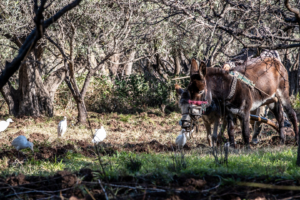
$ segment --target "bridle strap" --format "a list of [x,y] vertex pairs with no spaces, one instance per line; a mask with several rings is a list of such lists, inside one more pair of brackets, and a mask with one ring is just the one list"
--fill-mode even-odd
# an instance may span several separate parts
[[198,101],[188,100],[188,103],[191,104],[197,105],[208,104],[208,102],[206,101]]

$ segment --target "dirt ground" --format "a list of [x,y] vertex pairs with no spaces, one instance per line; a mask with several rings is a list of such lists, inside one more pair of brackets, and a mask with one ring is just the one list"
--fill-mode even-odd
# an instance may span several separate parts
[[[172,182],[167,185],[161,184],[158,181],[154,186],[151,182],[151,178],[144,177],[142,178],[126,176],[127,177],[121,177],[117,180],[113,180],[108,183],[103,179],[100,186],[99,182],[92,181],[94,174],[91,169],[85,168],[76,173],[71,173],[67,171],[59,171],[54,176],[48,177],[31,176],[27,178],[24,174],[13,175],[4,179],[0,179],[0,198],[9,197],[13,199],[21,195],[26,194],[28,199],[41,199],[45,198],[52,199],[59,199],[68,198],[73,200],[78,199],[105,199],[105,194],[101,186],[106,185],[105,193],[112,194],[118,189],[118,192],[113,199],[168,199],[172,200],[189,199],[287,199],[300,197],[300,191],[292,191],[276,189],[259,189],[252,187],[248,187],[229,184],[224,185],[220,185],[220,178],[216,176],[208,176],[200,177],[192,176],[188,177],[186,176],[178,177],[175,175]],[[283,186],[296,186],[295,180],[288,180],[268,179],[267,184],[272,184],[278,187]],[[239,177],[242,182],[256,182],[260,183],[267,180],[267,176],[254,179]],[[228,177],[221,177],[224,178],[233,177],[236,175],[228,175]],[[57,191],[60,191],[60,195],[57,195]]]
[[[121,177],[117,180],[111,181],[102,181],[108,188],[108,192],[113,195],[117,188],[118,192],[114,199],[168,199],[172,200],[187,199],[273,199],[281,199],[293,196],[300,196],[300,192],[293,192],[285,190],[258,189],[254,188],[241,186],[220,184],[220,179],[214,176],[196,177],[177,177],[175,176],[170,184],[166,185],[158,181],[155,186],[151,182],[151,178],[125,177]],[[22,161],[27,158],[22,154],[20,154],[14,149],[10,148],[10,144],[13,139],[20,135],[26,135],[34,144],[37,149],[33,155],[35,160],[47,160],[52,161],[61,159],[65,157],[68,151],[78,152],[88,157],[96,157],[95,150],[91,141],[91,131],[87,128],[81,129],[75,126],[70,128],[63,138],[57,139],[56,130],[59,119],[53,121],[48,123],[45,118],[29,119],[31,118],[25,118],[21,119],[14,119],[15,123],[5,132],[0,137],[0,144],[3,148],[0,152],[0,160],[5,157],[9,159],[8,165],[14,165],[17,157]],[[176,149],[174,141],[180,130],[176,122],[180,116],[174,117],[173,122],[167,117],[160,117],[150,113],[145,120],[141,113],[141,119],[137,118],[135,123],[128,123],[120,121],[117,115],[109,118],[100,122],[91,122],[92,129],[100,128],[100,125],[104,125],[108,133],[107,139],[101,144],[102,148],[99,154],[111,156],[117,152],[125,151],[149,153],[150,152],[172,152]],[[60,195],[56,195],[58,190],[65,197],[72,199],[105,199],[104,193],[100,184],[93,179],[94,173],[91,169],[82,168],[79,172],[73,173],[66,171],[61,171],[51,177],[26,176],[22,174],[9,176],[4,178],[0,178],[0,200],[5,196],[13,198],[26,194],[29,198],[36,199],[48,198],[53,199],[62,199]],[[270,128],[265,126],[261,135],[261,140],[258,145],[251,145],[252,149],[277,146],[279,143],[279,136]],[[194,133],[193,137],[187,143],[184,147],[185,152],[189,152],[200,147],[209,149],[206,140],[206,136],[203,132],[204,128],[203,124],[200,124],[201,133]],[[300,185],[288,179],[283,182],[279,182],[275,179],[268,179],[268,184],[282,185],[289,186]],[[293,130],[286,128],[287,138],[286,145],[295,145]],[[237,148],[244,148],[241,136],[241,130],[237,128],[236,133]],[[250,182],[261,182],[267,180],[264,178],[252,180],[248,178],[240,177],[241,181]],[[231,177],[235,175],[227,175]]]

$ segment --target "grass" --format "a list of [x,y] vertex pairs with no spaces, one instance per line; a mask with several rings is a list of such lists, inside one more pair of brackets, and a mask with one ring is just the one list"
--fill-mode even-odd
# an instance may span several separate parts
[[[145,176],[150,177],[167,182],[171,181],[174,175],[191,175],[195,176],[210,175],[218,175],[233,174],[245,177],[255,177],[259,176],[276,177],[287,179],[300,179],[300,174],[299,167],[296,166],[296,148],[283,147],[282,148],[257,150],[250,152],[231,153],[228,159],[228,165],[217,165],[214,160],[213,156],[207,153],[192,152],[185,154],[183,159],[181,154],[167,153],[153,153],[147,154],[145,153],[137,154],[130,152],[119,152],[111,157],[107,156],[102,156],[101,158],[105,166],[106,176],[112,179],[116,179],[121,176]],[[8,167],[6,163],[7,159],[0,160],[0,166],[3,170],[1,172],[1,176],[6,176],[12,174],[22,173],[26,175],[33,175],[46,176],[53,175],[58,171],[66,169],[73,172],[79,171],[81,168],[88,167],[94,170],[99,170],[98,162],[93,158],[83,156],[79,153],[69,152],[63,159],[57,159],[53,162],[47,161],[39,161],[31,159],[25,164],[17,164],[14,166]]]
[[38,160],[34,160],[34,158],[30,158],[30,154],[28,157],[29,161],[25,163],[20,163],[16,162],[13,166],[8,167],[7,164],[8,161],[7,158],[0,160],[0,168],[2,168],[1,175],[2,176],[7,176],[13,174],[17,174],[22,173],[26,175],[27,176],[47,176],[54,175],[57,171],[61,171],[65,169],[66,169],[73,172],[78,171],[82,168],[87,167],[87,166],[93,169],[97,169],[98,168],[93,158],[88,158],[80,154],[75,154],[75,153],[62,159],[60,159],[56,158],[54,162]]
[[[300,179],[300,173],[299,168],[295,165],[297,152],[294,147],[282,147],[257,149],[250,152],[242,151],[238,153],[230,153],[228,160],[228,165],[217,165],[208,148],[195,148],[199,144],[207,144],[203,125],[200,134],[194,134],[193,139],[188,141],[188,145],[194,149],[183,154],[171,152],[155,153],[156,152],[144,153],[135,153],[121,150],[112,156],[102,156],[101,158],[105,167],[106,176],[112,179],[124,176],[152,177],[154,182],[158,180],[162,180],[167,183],[172,180],[174,175],[193,175],[200,176],[205,174],[216,175],[235,174],[241,176],[255,177],[256,176],[264,176]],[[179,113],[172,113],[164,117],[150,117],[145,113],[138,115],[118,115],[114,113],[104,115],[100,115],[96,113],[90,113],[90,120],[94,125],[93,129],[98,128],[103,125],[107,131],[107,138],[105,143],[113,145],[123,145],[127,143],[137,143],[148,142],[156,140],[163,144],[173,143],[180,129],[178,122],[181,116]],[[7,176],[13,174],[22,173],[28,176],[32,175],[45,176],[54,175],[57,171],[66,170],[76,172],[83,168],[87,167],[93,170],[99,170],[99,164],[96,158],[88,157],[81,155],[80,151],[76,152],[69,151],[64,158],[56,158],[53,162],[48,161],[34,160],[30,155],[30,150],[23,151],[28,155],[28,160],[25,164],[16,162],[12,165],[8,165],[8,159],[4,157],[0,162],[1,171],[0,176]],[[63,116],[57,116],[53,118],[44,118],[44,121],[37,123],[32,119],[28,119],[12,124],[5,134],[0,134],[0,141],[7,141],[10,136],[21,130],[23,131],[25,136],[28,137],[33,133],[40,133],[49,137],[45,143],[35,143],[35,150],[40,145],[52,145],[57,139],[57,125]],[[61,143],[65,144],[72,143],[77,144],[72,139],[91,141],[91,134],[90,129],[86,126],[72,126],[75,122],[75,118],[69,117],[69,126],[65,135],[57,144]],[[270,140],[274,133],[267,128],[264,135],[266,140]],[[10,143],[2,144],[2,148],[10,149]],[[237,140],[241,139],[241,135],[236,135]],[[112,124],[113,119],[118,123]]]

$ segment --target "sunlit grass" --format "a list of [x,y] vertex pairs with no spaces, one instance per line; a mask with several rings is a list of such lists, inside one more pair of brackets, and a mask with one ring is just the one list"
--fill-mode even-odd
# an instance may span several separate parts
[[11,166],[7,166],[8,159],[6,158],[0,160],[0,166],[2,169],[1,176],[5,176],[13,174],[23,173],[27,176],[33,175],[37,176],[47,176],[54,175],[58,171],[67,170],[73,172],[79,171],[81,168],[88,167],[94,170],[98,169],[98,165],[94,162],[95,158],[90,158],[76,153],[71,154],[67,154],[67,156],[63,158],[56,158],[52,163],[48,160],[36,160],[28,155],[28,161],[23,163],[17,162]]
[[[282,148],[257,150],[250,152],[231,153],[228,158],[228,164],[216,164],[214,157],[208,153],[203,153],[195,152],[187,154],[182,157],[181,153],[152,153],[148,154],[144,153],[138,154],[130,152],[118,152],[112,156],[101,156],[102,163],[105,167],[106,177],[113,179],[123,176],[131,175],[134,176],[145,176],[159,179],[166,182],[171,181],[174,175],[193,175],[200,176],[208,174],[211,175],[217,175],[232,174],[240,176],[254,177],[261,176],[287,178],[300,178],[300,174],[299,167],[296,166],[296,148],[290,148],[284,147]],[[91,158],[83,156],[79,153],[68,152],[64,158],[57,158],[54,162],[30,159],[25,163],[8,167],[6,159],[0,160],[0,167],[2,168],[1,175],[4,176],[11,174],[20,173],[27,175],[33,175],[46,176],[53,175],[58,171],[66,169],[72,172],[78,171],[82,168],[88,167],[94,170],[99,170],[100,166],[96,158]],[[135,163],[140,163],[140,167],[132,171]]]

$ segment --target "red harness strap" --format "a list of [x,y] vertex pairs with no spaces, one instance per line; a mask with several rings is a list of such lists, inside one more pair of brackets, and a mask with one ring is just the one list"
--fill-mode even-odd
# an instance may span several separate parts
[[188,103],[191,104],[197,105],[208,104],[208,102],[206,101],[198,101],[188,100]]

